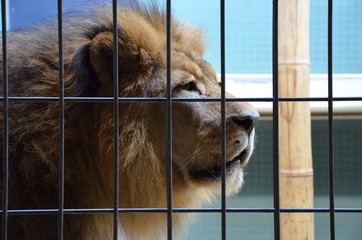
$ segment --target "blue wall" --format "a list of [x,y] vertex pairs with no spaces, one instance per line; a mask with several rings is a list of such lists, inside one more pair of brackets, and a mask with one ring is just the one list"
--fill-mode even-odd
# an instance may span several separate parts
[[[226,2],[226,73],[272,73],[271,57],[272,45],[271,46],[272,32],[272,0],[235,0]],[[362,0],[334,0],[333,33],[333,47],[334,73],[362,73]],[[220,58],[219,51],[220,47],[219,26],[219,0],[174,0],[173,4],[176,14],[206,27],[207,31],[207,40],[209,43],[209,48],[206,54],[206,58],[215,66],[219,67]],[[311,0],[310,32],[311,54],[311,73],[327,73],[327,0]]]
[[[255,74],[271,73],[272,67],[271,63],[272,15],[272,0],[235,0],[226,2],[226,72],[234,74],[246,73]],[[362,73],[362,0],[334,0],[334,18],[333,47],[334,73]],[[220,72],[220,29],[219,0],[172,0],[173,13],[179,18],[204,27],[206,31],[205,37],[209,45],[205,56],[207,60],[215,66],[217,71]],[[311,73],[327,73],[327,0],[311,0]],[[28,26],[32,23],[56,16],[57,0],[8,0],[10,16],[10,29],[17,29]],[[83,0],[63,0],[64,12],[74,9],[81,8],[89,1]],[[129,2],[135,0],[124,0],[121,2]],[[165,0],[155,0],[161,3]]]

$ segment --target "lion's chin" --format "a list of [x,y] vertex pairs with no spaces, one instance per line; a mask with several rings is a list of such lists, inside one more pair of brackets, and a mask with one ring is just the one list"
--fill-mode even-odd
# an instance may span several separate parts
[[[195,180],[210,181],[217,181],[221,179],[222,175],[222,167],[221,165],[217,165],[206,169],[197,170],[193,170],[189,171],[189,174],[191,178]],[[234,172],[237,171],[242,171],[242,167],[244,162],[247,162],[247,160],[249,156],[247,155],[250,155],[247,150],[243,150],[241,153],[236,156],[231,160],[226,162],[225,176],[228,177]],[[239,170],[236,168],[240,168]]]

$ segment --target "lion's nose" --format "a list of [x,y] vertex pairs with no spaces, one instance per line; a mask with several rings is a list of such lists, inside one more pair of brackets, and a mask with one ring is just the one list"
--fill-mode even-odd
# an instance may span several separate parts
[[259,118],[258,116],[247,115],[249,116],[236,116],[232,117],[232,121],[238,126],[243,128],[248,134],[252,131],[255,126],[256,122],[260,119]]

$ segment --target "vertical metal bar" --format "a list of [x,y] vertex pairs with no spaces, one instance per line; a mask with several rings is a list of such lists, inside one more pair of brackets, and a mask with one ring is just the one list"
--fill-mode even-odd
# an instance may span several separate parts
[[59,68],[59,167],[58,171],[59,177],[58,186],[58,206],[59,210],[58,215],[58,239],[61,240],[63,239],[64,225],[64,65],[63,42],[63,29],[62,6],[62,0],[58,0],[58,34]]
[[279,183],[279,103],[278,80],[278,0],[273,0],[273,26],[272,39],[273,69],[273,105],[273,181],[274,203],[274,240],[280,240],[280,206]]
[[221,160],[221,168],[222,172],[221,185],[221,227],[222,227],[221,232],[221,239],[226,240],[226,131],[225,108],[225,0],[220,0],[220,38],[221,72],[221,123],[222,133],[221,131],[222,136],[221,147],[222,151]]
[[2,208],[3,212],[2,217],[2,239],[7,240],[8,213],[8,173],[9,175],[8,166],[8,161],[9,157],[8,150],[9,135],[8,126],[8,73],[7,50],[7,29],[6,8],[7,8],[6,4],[6,0],[1,0],[2,14],[2,43],[3,51],[2,49],[3,61],[3,177],[2,182],[3,180],[2,193]]
[[114,122],[114,211],[113,215],[114,219],[114,240],[118,240],[118,221],[119,223],[118,214],[119,192],[119,78],[118,74],[119,69],[118,62],[118,35],[117,4],[117,0],[112,0],[113,20],[113,100]]
[[166,5],[166,27],[167,27],[166,31],[167,45],[166,49],[167,53],[167,84],[166,88],[167,93],[166,110],[166,144],[166,167],[167,189],[167,239],[172,240],[173,234],[172,229],[172,217],[173,213],[172,190],[172,99],[171,76],[171,52],[172,46],[171,37],[172,33],[171,24],[171,0],[167,0]]
[[333,10],[333,0],[328,0],[328,132],[329,136],[328,141],[329,150],[328,148],[329,158],[329,187],[330,209],[330,239],[333,240],[335,239],[335,215],[334,192],[334,148],[333,141],[334,143],[333,128],[333,60],[332,56],[333,48],[332,42],[333,32],[332,26],[333,20],[332,22]]

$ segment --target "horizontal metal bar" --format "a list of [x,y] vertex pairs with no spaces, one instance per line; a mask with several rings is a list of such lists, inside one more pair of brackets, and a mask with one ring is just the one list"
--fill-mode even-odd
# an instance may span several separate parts
[[[65,102],[106,102],[113,103],[114,99],[114,97],[64,97]],[[59,97],[9,97],[9,101],[20,102],[57,102],[59,101]],[[120,96],[119,101],[126,102],[165,102],[167,98],[130,98],[126,97],[126,98],[121,97]],[[0,101],[4,101],[2,97],[0,97]]]
[[[14,102],[57,102],[61,99],[58,97],[9,97],[8,100]],[[64,97],[65,102],[111,102],[115,101],[113,97]],[[119,102],[166,102],[168,98],[158,97],[119,97]],[[308,101],[319,102],[328,101],[328,97],[279,97],[278,101],[286,102],[291,101]],[[267,98],[225,98],[226,102],[271,102],[275,99],[272,96]],[[222,98],[172,98],[172,102],[220,102]],[[331,100],[336,101],[362,101],[362,97],[335,97]],[[4,97],[0,97],[0,101],[4,101]]]
[[[8,210],[8,215],[54,215],[59,213],[59,209],[34,209],[30,210]],[[110,214],[114,213],[114,208],[101,208],[97,209],[64,209],[64,214]],[[168,209],[166,208],[118,208],[118,213],[167,213]],[[219,213],[223,210],[220,208],[173,208],[173,212],[178,213]],[[330,209],[328,208],[280,208],[280,212],[288,213],[292,212],[299,213],[329,213]],[[231,213],[245,213],[249,212],[262,213],[272,213],[277,210],[274,208],[226,208],[226,212]],[[335,208],[335,212],[340,213],[362,213],[362,208]],[[2,213],[1,209],[0,213]]]
[[[280,96],[279,101],[328,101],[329,98],[327,97],[281,97]],[[334,96],[333,101],[362,101],[362,97],[335,97]]]

